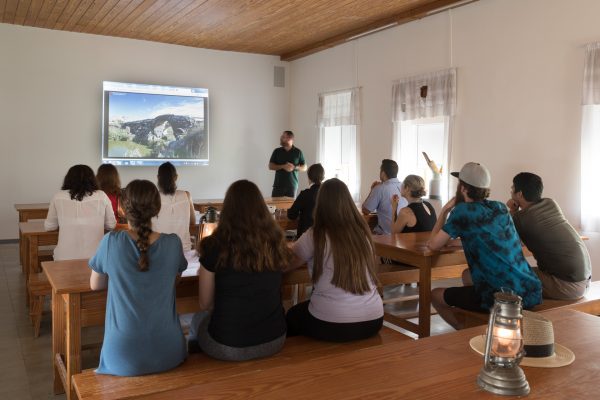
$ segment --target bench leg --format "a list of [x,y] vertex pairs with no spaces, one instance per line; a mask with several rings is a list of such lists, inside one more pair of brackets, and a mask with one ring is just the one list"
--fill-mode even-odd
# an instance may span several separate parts
[[32,295],[31,300],[30,317],[33,325],[34,331],[34,336],[35,338],[39,337],[40,327],[43,310],[43,306],[45,298],[45,296],[41,295]]

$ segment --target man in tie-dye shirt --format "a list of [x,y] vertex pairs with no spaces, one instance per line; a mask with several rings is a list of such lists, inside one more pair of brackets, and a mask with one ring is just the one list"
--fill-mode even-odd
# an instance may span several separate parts
[[511,290],[522,298],[523,308],[531,308],[541,302],[541,283],[524,258],[519,237],[516,231],[511,217],[505,204],[501,202],[487,200],[491,181],[489,171],[483,165],[476,163],[466,163],[459,173],[453,173],[459,180],[456,196],[445,205],[432,232],[428,247],[436,251],[454,239],[460,238],[469,268],[463,274],[463,287],[439,288],[432,291],[432,303],[443,319],[457,329],[462,328],[454,315],[453,307],[476,311],[488,311],[493,304],[493,294],[503,289]]

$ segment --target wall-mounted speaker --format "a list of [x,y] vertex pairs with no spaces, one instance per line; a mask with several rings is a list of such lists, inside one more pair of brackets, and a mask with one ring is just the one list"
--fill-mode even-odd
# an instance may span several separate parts
[[277,87],[285,87],[285,67],[281,66],[275,66],[274,69],[274,86]]

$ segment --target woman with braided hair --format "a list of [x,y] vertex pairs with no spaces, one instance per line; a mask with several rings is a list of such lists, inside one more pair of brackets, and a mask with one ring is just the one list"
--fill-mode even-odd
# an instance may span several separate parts
[[186,356],[185,340],[175,308],[175,283],[187,265],[179,237],[175,234],[163,234],[153,231],[151,219],[157,215],[161,207],[159,191],[152,182],[145,180],[135,180],[128,184],[123,193],[123,202],[129,225],[129,230],[108,233],[103,238],[95,254],[89,262],[92,273],[89,286],[94,290],[108,289],[105,324],[105,334],[97,373],[125,376],[133,376],[159,372],[171,369],[183,362]]

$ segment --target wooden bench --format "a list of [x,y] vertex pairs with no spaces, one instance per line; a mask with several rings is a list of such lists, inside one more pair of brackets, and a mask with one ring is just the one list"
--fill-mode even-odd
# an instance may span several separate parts
[[91,368],[73,376],[72,381],[76,394],[80,400],[104,399],[118,399],[151,394],[202,383],[206,383],[225,379],[229,377],[255,371],[268,369],[346,352],[350,352],[400,341],[411,341],[409,337],[384,326],[376,337],[354,342],[342,343],[323,342],[304,337],[292,337],[287,340],[281,352],[271,357],[243,362],[231,362],[216,360],[202,354],[191,354],[183,364],[172,370],[163,373],[134,377],[120,377],[96,374]]
[[[531,311],[537,312],[563,308],[568,309],[572,309],[594,315],[600,315],[600,281],[596,281],[591,283],[588,291],[583,298],[576,300],[565,300],[543,299],[542,304],[535,306]],[[485,313],[470,311],[458,308],[455,308],[453,311],[464,328],[487,324],[489,319],[489,314]]]
[[[37,273],[29,274],[27,285],[27,289],[30,301],[29,302],[29,311],[30,317],[34,330],[34,337],[38,338],[39,334],[42,314],[45,300],[45,296],[51,295],[51,286],[44,273]],[[39,264],[44,261],[53,261],[53,249],[45,248],[38,251],[38,256]],[[37,269],[41,270],[40,265]]]

